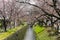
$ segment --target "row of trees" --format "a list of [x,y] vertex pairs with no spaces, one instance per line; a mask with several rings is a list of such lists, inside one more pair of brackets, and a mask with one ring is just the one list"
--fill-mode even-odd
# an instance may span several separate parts
[[[55,28],[57,33],[58,33],[60,26],[60,1],[58,0],[48,0],[50,1],[46,0],[36,0],[35,4],[33,4],[30,2],[23,2],[25,1],[21,2],[17,1],[17,2],[24,4],[28,5],[26,4],[33,6],[32,8],[34,9],[31,11],[31,14],[34,14],[30,16],[33,16],[30,18],[35,21],[33,21],[34,24],[37,20],[38,21],[40,25],[49,26],[51,26],[52,29]],[[37,11],[37,9],[38,9],[38,10]],[[32,18],[33,18],[34,19],[32,19]]]
[[[6,27],[6,24],[10,25],[9,26],[7,26],[11,28],[13,23],[14,27],[20,24],[21,20],[21,19],[26,20],[29,24],[31,21],[33,26],[35,22],[39,22],[40,25],[48,26],[52,26],[50,27],[53,28],[55,27],[58,33],[59,29],[60,23],[60,1],[58,0],[48,0],[50,1],[46,0],[34,0],[36,1],[30,0],[10,0],[6,1],[4,0],[2,2],[3,7],[2,5],[2,8],[0,8],[0,16],[2,20],[3,18],[3,25],[5,26],[3,26],[6,32],[7,25]],[[32,4],[32,2],[33,2],[33,3]],[[8,23],[6,23],[6,22],[7,22]]]
[[0,5],[1,5],[0,10],[0,20],[2,20],[2,22],[1,22],[3,26],[0,28],[3,28],[5,32],[6,31],[8,30],[6,29],[10,29],[15,27],[21,24],[21,20],[22,22],[21,18],[25,16],[24,13],[22,16],[22,9],[23,9],[25,5],[20,4],[15,1],[17,0],[1,0],[1,4]]

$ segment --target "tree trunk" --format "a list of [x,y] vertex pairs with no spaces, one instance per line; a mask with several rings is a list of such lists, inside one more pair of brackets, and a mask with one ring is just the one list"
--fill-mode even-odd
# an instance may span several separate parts
[[7,29],[6,21],[5,17],[2,17],[4,18],[3,20],[4,30],[6,33]]
[[58,36],[59,30],[59,26],[57,25],[56,33]]

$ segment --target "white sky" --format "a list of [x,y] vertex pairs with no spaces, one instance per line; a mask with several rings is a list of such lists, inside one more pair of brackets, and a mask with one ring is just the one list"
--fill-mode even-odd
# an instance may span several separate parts
[[32,4],[36,4],[34,0],[30,0],[31,5]]

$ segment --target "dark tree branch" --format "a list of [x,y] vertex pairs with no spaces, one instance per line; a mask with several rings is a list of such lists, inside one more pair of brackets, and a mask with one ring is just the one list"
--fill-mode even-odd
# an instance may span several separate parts
[[48,6],[53,7],[57,14],[60,16],[60,9],[56,7],[58,6],[55,4],[58,2],[56,0],[52,0],[53,4],[54,5],[48,4],[46,1],[47,5],[50,5]]
[[60,17],[58,17],[52,14],[50,14],[40,7],[36,5],[26,2],[21,2],[17,1],[15,2],[26,4],[28,4],[38,8],[42,10],[46,15],[54,17],[60,20]]

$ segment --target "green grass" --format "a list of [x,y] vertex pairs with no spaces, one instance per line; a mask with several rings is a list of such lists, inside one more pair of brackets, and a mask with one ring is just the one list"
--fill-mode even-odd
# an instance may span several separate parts
[[39,33],[43,31],[44,29],[45,28],[38,25],[35,25],[33,28],[33,30],[37,33]]
[[53,37],[49,36],[48,35],[47,31],[45,29],[44,31],[38,34],[37,35],[37,39],[35,40],[55,40]]
[[53,36],[48,36],[49,34],[46,29],[48,29],[43,27],[42,27],[38,25],[37,25],[33,27],[33,29],[36,33],[36,40],[55,40],[55,37]]
[[25,26],[27,25],[25,24],[24,26],[22,25],[19,26],[7,31],[8,32],[0,33],[0,40],[3,40],[11,35]]
[[0,25],[1,27],[1,22]]
[[0,26],[1,28],[2,24],[0,21]]

